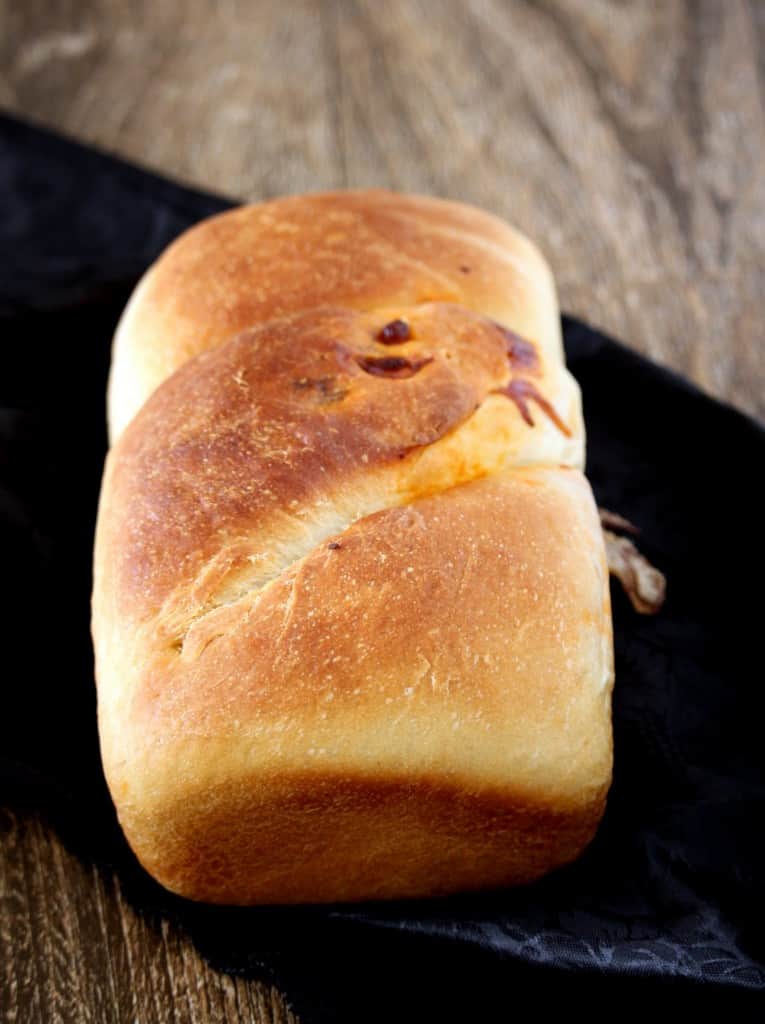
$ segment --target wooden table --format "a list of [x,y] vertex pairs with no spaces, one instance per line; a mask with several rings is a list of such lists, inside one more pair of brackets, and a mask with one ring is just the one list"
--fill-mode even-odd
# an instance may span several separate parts
[[[709,0],[700,3],[590,0],[396,0],[290,0],[138,0],[129,4],[118,0],[0,0],[0,105],[191,183],[247,199],[335,187],[376,185],[441,194],[477,203],[508,218],[541,243],[557,276],[562,305],[750,412],[765,415],[765,363],[761,309],[765,289],[765,2]],[[295,1021],[280,995],[268,986],[218,974],[201,959],[191,942],[165,922],[159,929],[139,916],[121,896],[119,879],[75,858],[36,815],[0,812],[0,1016],[17,1021]]]

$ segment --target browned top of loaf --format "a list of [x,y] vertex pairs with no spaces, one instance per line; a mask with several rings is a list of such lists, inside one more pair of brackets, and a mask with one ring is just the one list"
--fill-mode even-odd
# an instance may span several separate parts
[[[520,406],[503,395],[495,395],[494,430],[510,420],[516,433],[534,433],[522,416],[535,417],[538,436],[550,431],[565,442],[565,431],[544,410],[549,395],[561,390],[559,366],[545,366],[535,348],[493,322],[460,307],[434,304],[367,314],[340,309],[311,311],[248,331],[216,351],[202,355],[177,371],[152,397],[110,455],[104,499],[115,512],[101,517],[121,614],[135,622],[159,614],[162,604],[170,641],[181,620],[197,614],[244,574],[262,584],[322,538],[314,532],[332,533],[365,514],[480,475],[481,441],[466,463],[463,449],[448,454],[427,475],[411,478],[423,450],[448,437],[505,384],[522,380],[539,398]],[[406,337],[386,345],[382,332],[389,323],[406,324]],[[579,422],[565,405],[560,411],[577,431]]]
[[372,190],[289,197],[237,209],[207,220],[180,237],[150,269],[131,300],[117,334],[110,388],[110,426],[114,440],[153,390],[189,358],[226,341],[248,327],[325,304],[367,311],[391,305],[411,306],[434,301],[457,303],[509,323],[552,353],[560,346],[550,273],[534,245],[506,224],[485,212],[455,202]]

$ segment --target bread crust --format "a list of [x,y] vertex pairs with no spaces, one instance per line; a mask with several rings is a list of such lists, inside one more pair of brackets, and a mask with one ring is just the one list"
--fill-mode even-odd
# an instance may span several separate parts
[[111,438],[115,440],[155,388],[191,357],[221,344],[250,327],[325,304],[363,311],[437,301],[459,304],[505,323],[540,346],[547,355],[561,357],[562,349],[553,282],[547,264],[532,243],[498,218],[463,204],[422,196],[408,196],[381,190],[362,190],[287,197],[232,210],[209,219],[180,236],[147,272],[127,307],[116,334],[108,401]]
[[[167,887],[190,898],[223,903],[287,903],[420,896],[529,881],[575,858],[592,837],[603,810],[611,773],[610,701],[613,665],[607,566],[596,508],[582,470],[584,440],[578,388],[564,367],[554,332],[517,338],[518,320],[495,321],[505,293],[485,316],[463,301],[422,301],[421,292],[393,302],[383,259],[378,292],[352,281],[341,300],[268,320],[212,344],[169,374],[134,416],[108,456],[101,496],[94,561],[93,622],[103,763],[123,828],[140,861]],[[427,211],[425,233],[480,235],[489,252],[513,239],[502,266],[533,250],[492,218],[436,201],[369,193],[348,196],[350,249],[359,253],[356,222],[410,225]],[[233,223],[219,218],[195,230],[194,252],[226,252]],[[286,201],[288,233],[315,215],[321,196]],[[539,325],[552,318],[529,283],[514,303]],[[175,296],[168,275],[166,299],[155,293],[146,316],[167,318]],[[421,274],[445,274],[447,255],[433,251]],[[399,267],[394,275],[398,291],[418,283]],[[333,212],[342,211],[344,199],[338,194],[325,200]],[[407,239],[409,258],[425,241]],[[380,255],[362,231],[372,262]]]

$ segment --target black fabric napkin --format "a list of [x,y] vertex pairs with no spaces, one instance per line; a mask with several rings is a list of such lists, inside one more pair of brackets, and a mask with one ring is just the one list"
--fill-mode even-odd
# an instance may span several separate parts
[[669,577],[668,601],[655,619],[637,616],[617,588],[613,588],[617,675],[614,703],[615,777],[603,826],[582,861],[528,888],[424,902],[314,908],[243,910],[198,907],[165,894],[138,868],[120,834],[99,766],[89,625],[90,557],[100,475],[105,452],[104,397],[112,331],[136,278],[169,241],[192,222],[230,205],[10,118],[0,118],[0,237],[3,271],[0,286],[0,540],[4,680],[0,692],[0,801],[43,808],[78,855],[117,867],[128,896],[142,912],[174,918],[216,967],[272,975],[307,1020],[434,1019],[496,1010],[503,1018],[526,992],[542,1010],[553,997],[659,999],[671,991],[689,1002],[765,991],[765,945],[762,934],[765,795],[761,615],[764,431],[760,426],[580,322],[563,319],[568,362],[583,390],[588,437],[588,473],[599,503],[626,516],[643,528],[642,549]]

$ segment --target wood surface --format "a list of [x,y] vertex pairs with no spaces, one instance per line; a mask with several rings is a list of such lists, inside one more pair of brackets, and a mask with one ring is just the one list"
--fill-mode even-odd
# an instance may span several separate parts
[[[607,330],[747,411],[765,416],[765,365],[762,306],[765,289],[765,3],[754,0],[629,0],[393,0],[131,0],[0,0],[0,106],[183,180],[243,199],[344,186],[380,185],[464,199],[503,215],[538,240],[553,265],[564,308]],[[216,974],[182,933],[144,920],[122,896],[118,878],[76,858],[35,813],[4,811],[0,813],[0,1019],[11,1021],[295,1021],[280,995],[263,984]]]

